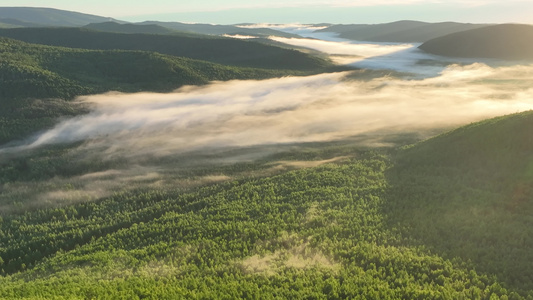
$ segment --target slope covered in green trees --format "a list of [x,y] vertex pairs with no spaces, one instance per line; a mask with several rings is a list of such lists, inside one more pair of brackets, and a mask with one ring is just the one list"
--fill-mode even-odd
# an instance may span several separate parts
[[156,52],[163,54],[190,58],[230,65],[261,68],[309,71],[321,70],[332,66],[329,61],[294,50],[280,48],[250,41],[202,35],[194,35],[190,33],[179,35],[133,34],[126,34],[94,31],[82,28],[15,28],[13,29],[0,29],[0,36],[7,37],[27,42],[55,46],[100,50],[138,50]]
[[387,228],[382,212],[387,185],[384,174],[390,162],[380,154],[360,152],[357,158],[310,169],[297,170],[262,179],[240,180],[200,188],[192,192],[148,190],[132,194],[120,193],[100,201],[3,217],[2,231],[6,245],[2,254],[5,276],[0,279],[0,295],[4,297],[51,298],[56,297],[109,298],[124,297],[129,299],[186,297],[273,298],[305,297],[339,299],[359,297],[363,299],[464,298],[489,297],[493,295],[518,295],[501,288],[501,283],[486,275],[477,273],[459,260],[447,260],[418,247],[406,246],[395,232]]
[[389,205],[391,221],[403,224],[404,230],[436,252],[448,257],[461,257],[472,262],[478,271],[494,275],[509,286],[530,289],[533,281],[533,234],[531,225],[533,220],[533,137],[530,132],[533,127],[533,111],[502,117],[466,126],[403,150],[396,158],[396,167],[390,171],[391,197]]
[[0,37],[0,124],[0,144],[24,136],[31,132],[53,124],[59,116],[71,116],[84,111],[79,105],[65,101],[79,95],[99,93],[110,91],[132,92],[147,91],[167,92],[184,85],[199,85],[214,80],[247,79],[258,79],[289,75],[308,74],[297,70],[279,70],[244,68],[220,65],[208,62],[143,51],[103,50],[92,50],[65,48],[31,44]]
[[[350,145],[327,144],[275,154],[254,162],[211,165],[187,171],[189,181],[216,175],[223,181],[184,187],[177,185],[155,187],[137,182],[111,194],[86,201],[4,214],[0,223],[1,257],[0,297],[9,298],[204,298],[429,299],[520,299],[533,296],[531,254],[531,180],[532,142],[528,130],[533,124],[533,111],[470,125],[413,146],[400,149],[365,149]],[[120,164],[92,163],[84,167],[71,158],[72,151],[54,147],[37,151],[26,165],[16,166],[12,161],[1,165],[0,173],[13,186],[55,185],[71,192],[79,184],[76,180],[112,175],[104,170],[120,169]],[[289,161],[323,162],[317,166],[294,170],[275,168]],[[15,175],[14,170],[21,167],[35,175],[31,178]],[[69,168],[90,176],[73,178]]]

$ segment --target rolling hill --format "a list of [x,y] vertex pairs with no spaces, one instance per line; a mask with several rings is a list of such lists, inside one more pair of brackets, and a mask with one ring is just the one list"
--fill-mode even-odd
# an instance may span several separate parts
[[[5,38],[0,38],[0,47],[2,51],[1,78],[3,87],[0,92],[2,99],[38,98],[56,98],[69,99],[75,96],[86,93],[99,93],[111,90],[127,92],[140,91],[170,91],[182,85],[194,85],[203,84],[213,80],[220,80],[254,78],[262,78],[280,75],[291,74],[283,71],[278,71],[225,66],[207,62],[143,51],[123,50],[93,50],[77,49],[31,44]],[[127,63],[135,60],[135,64]]]
[[100,50],[137,50],[157,52],[163,54],[178,56],[237,66],[276,69],[281,69],[305,71],[320,71],[333,66],[331,62],[294,50],[280,48],[250,41],[202,35],[192,37],[189,33],[182,35],[128,34],[102,32],[81,28],[17,28],[13,29],[0,29],[0,36],[7,37],[31,43],[76,48]]
[[280,31],[267,28],[243,28],[238,26],[230,25],[197,24],[191,24],[176,22],[144,21],[146,22],[134,23],[140,25],[158,25],[167,28],[184,32],[212,35],[223,35],[227,34],[230,35],[237,34],[261,37],[275,36],[291,38],[292,37],[299,37],[298,35],[287,33]]
[[113,21],[117,21],[116,19],[87,14],[75,12],[56,9],[39,7],[0,7],[0,19],[5,18],[18,20],[18,22],[25,22],[30,24],[24,24],[25,27],[43,26],[63,26],[67,27],[78,26],[83,26],[92,23],[96,23]]
[[473,58],[491,58],[507,60],[533,60],[533,26],[529,25],[513,24],[502,24],[455,33],[430,40],[421,45],[419,48],[429,53],[445,56]]
[[448,34],[487,26],[483,24],[470,24],[450,22],[436,23],[429,23],[417,21],[399,21],[390,23],[366,25],[367,24],[341,25],[333,25],[318,31],[321,32],[331,32],[338,33],[340,37],[348,39],[364,41],[382,42],[419,43]]
[[291,75],[300,75],[305,73],[293,71],[272,70],[232,67],[207,62],[143,51],[107,50],[87,50],[30,44],[6,38],[0,38],[0,109],[0,123],[2,127],[0,131],[0,143],[7,142],[52,125],[61,116],[71,116],[85,111],[83,109],[67,101],[78,95],[116,91],[129,92],[148,91],[167,92],[184,85],[199,85],[214,80],[247,79],[257,79]]
[[486,274],[493,274],[507,286],[520,289],[532,289],[533,269],[533,236],[531,226],[533,211],[533,139],[530,132],[533,127],[533,110],[528,112],[491,119],[463,127],[402,150],[396,158],[396,166],[389,171],[389,181],[391,185],[389,207],[391,223],[403,225],[406,232],[433,251],[447,257],[459,257],[466,261],[471,261],[475,269]]

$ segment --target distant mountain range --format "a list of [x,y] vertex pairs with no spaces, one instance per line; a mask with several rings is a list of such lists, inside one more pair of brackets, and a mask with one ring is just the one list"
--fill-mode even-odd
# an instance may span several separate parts
[[333,25],[319,31],[320,32],[329,32],[338,33],[340,37],[355,40],[377,42],[390,42],[411,43],[416,42],[420,43],[445,35],[456,32],[488,26],[487,24],[473,24],[449,22],[437,23],[430,23],[415,21],[404,21],[406,20],[389,23],[367,25],[369,24],[339,25]]
[[533,26],[529,25],[511,24],[502,24],[475,29],[451,34],[433,39],[421,45],[419,48],[429,53],[446,56],[471,58],[476,57],[491,58],[509,60],[533,60]]
[[286,37],[297,37],[297,35],[286,33],[276,30],[265,28],[243,28],[231,25],[191,24],[176,22],[170,22],[148,21],[137,23],[130,23],[106,17],[48,8],[22,7],[0,7],[0,28],[43,27],[81,27],[85,26],[89,28],[103,31],[123,33],[171,34],[177,31],[183,32],[212,35],[234,35],[238,34],[259,37],[277,36]]
[[49,8],[31,7],[0,7],[0,23],[5,25],[1,27],[35,27],[58,26],[74,27],[87,25],[91,23],[97,23],[113,21],[116,22],[124,22],[111,18],[75,12]]
[[243,28],[238,26],[230,25],[197,24],[191,24],[176,22],[145,21],[140,23],[134,23],[137,25],[159,25],[159,26],[184,32],[189,32],[201,34],[216,35],[233,35],[237,34],[250,36],[263,37],[273,36],[288,37],[300,37],[297,35],[283,32],[267,28]]
[[[301,69],[305,60],[286,59],[297,55],[280,52],[279,47],[264,48],[260,59],[263,63],[257,64],[258,60],[251,55],[263,47],[242,41],[207,41],[208,36],[235,35],[242,35],[259,38],[264,44],[268,36],[292,37],[296,38],[300,36],[268,28],[251,28],[240,25],[188,24],[187,23],[150,21],[130,23],[106,17],[49,8],[23,7],[0,7],[0,25],[1,35],[29,42],[57,46],[92,49],[113,49],[155,51],[165,54],[189,57],[218,63],[242,66],[266,68],[281,68],[286,64],[289,69]],[[405,43],[421,43],[420,49],[433,54],[455,57],[474,57],[512,60],[533,59],[533,26],[525,25],[502,25],[447,22],[437,23],[404,20],[385,24],[357,24],[343,25],[321,24],[328,27],[317,31],[336,33],[339,37],[359,41]],[[83,27],[83,30],[62,32],[59,28],[39,32],[36,27]],[[132,34],[159,35],[159,37],[123,36],[112,36],[111,33]],[[278,61],[283,55],[284,65],[267,63],[269,55]],[[307,69],[316,69],[316,61]],[[23,31],[8,31],[20,28]],[[160,35],[175,36],[165,38]],[[134,42],[139,39],[144,42]]]

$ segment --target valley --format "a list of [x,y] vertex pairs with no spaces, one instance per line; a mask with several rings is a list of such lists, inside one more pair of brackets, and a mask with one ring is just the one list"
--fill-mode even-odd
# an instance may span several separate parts
[[[21,11],[17,22],[5,19],[0,13],[0,69],[0,299],[437,299],[533,299],[532,264],[533,139],[530,134],[533,123],[533,66],[527,57],[464,55],[424,50],[435,43],[461,44],[462,35],[488,34],[489,24],[401,22],[386,24],[254,24],[218,25],[155,21],[130,23],[102,17],[53,10],[37,17],[36,10]],[[50,28],[49,17],[65,21]]]

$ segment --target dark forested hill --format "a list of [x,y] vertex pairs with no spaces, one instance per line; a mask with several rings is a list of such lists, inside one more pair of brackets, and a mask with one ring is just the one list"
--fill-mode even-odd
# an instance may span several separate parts
[[440,37],[426,42],[418,48],[433,54],[455,57],[480,58],[492,58],[508,60],[533,60],[533,26],[529,25],[511,24],[502,24],[460,32]]
[[47,26],[83,26],[92,23],[97,23],[101,22],[114,21],[114,19],[110,18],[87,14],[75,12],[56,9],[40,7],[0,7],[0,19],[3,18],[15,19],[19,21],[31,23],[32,25]]
[[180,33],[175,30],[170,29],[165,27],[154,24],[148,24],[144,25],[138,24],[122,24],[114,22],[104,22],[100,23],[92,23],[82,27],[99,31],[118,33],[128,33],[151,34],[167,34]]
[[141,51],[109,50],[87,50],[30,44],[6,38],[0,38],[0,121],[2,125],[0,132],[0,144],[51,125],[59,116],[76,114],[76,109],[68,102],[56,100],[43,103],[42,99],[58,98],[69,99],[79,95],[115,91],[131,92],[144,91],[171,91],[183,85],[204,84],[212,80],[253,79],[302,74],[297,71],[285,71],[245,68],[225,66],[207,62]]
[[236,34],[248,35],[262,37],[274,36],[289,37],[298,37],[298,35],[287,33],[280,31],[267,28],[244,28],[233,25],[224,25],[202,24],[191,24],[176,22],[145,21],[137,24],[142,25],[158,25],[163,27],[180,31],[202,34],[213,35]]
[[133,34],[125,34],[93,31],[81,28],[17,28],[13,29],[0,29],[0,36],[16,39],[31,43],[87,49],[110,50],[136,50],[151,51],[175,56],[179,56],[219,63],[240,66],[274,69],[283,69],[309,71],[317,70],[332,66],[328,61],[294,50],[284,49],[259,43],[229,38],[203,36],[197,37],[174,35]]
[[243,35],[261,38],[266,38],[270,36],[293,37],[299,37],[298,35],[286,33],[268,28],[243,28],[231,25],[194,24],[188,24],[176,22],[145,21],[145,22],[125,24],[114,22],[92,23],[83,27],[105,32],[124,33],[134,33],[157,34],[171,34],[194,37],[201,37],[207,35],[223,36],[224,35]]
[[509,286],[532,289],[533,269],[533,231],[532,227],[533,203],[533,137],[531,133],[533,126],[533,110],[523,113],[492,119],[460,128],[403,150],[397,158],[396,166],[390,171],[391,197],[390,205],[391,219],[402,224],[407,232],[435,251],[447,257],[459,257],[473,262],[476,270],[495,275]]
[[0,64],[0,83],[2,87],[0,93],[1,99],[40,98],[57,98],[68,99],[84,93],[97,93],[113,90],[128,92],[139,91],[169,91],[186,84],[203,84],[213,80],[221,80],[271,77],[275,74],[284,75],[289,73],[281,71],[265,70],[224,66],[207,62],[143,51],[111,50],[87,50],[30,44],[6,38],[0,38],[0,45],[2,60]]
[[323,32],[333,32],[338,33],[340,37],[355,40],[381,42],[403,42],[407,43],[414,42],[423,42],[451,33],[488,26],[483,24],[470,24],[450,22],[436,23],[430,23],[415,21],[399,21],[390,23],[366,25],[365,24],[345,25],[334,25],[321,30]]

